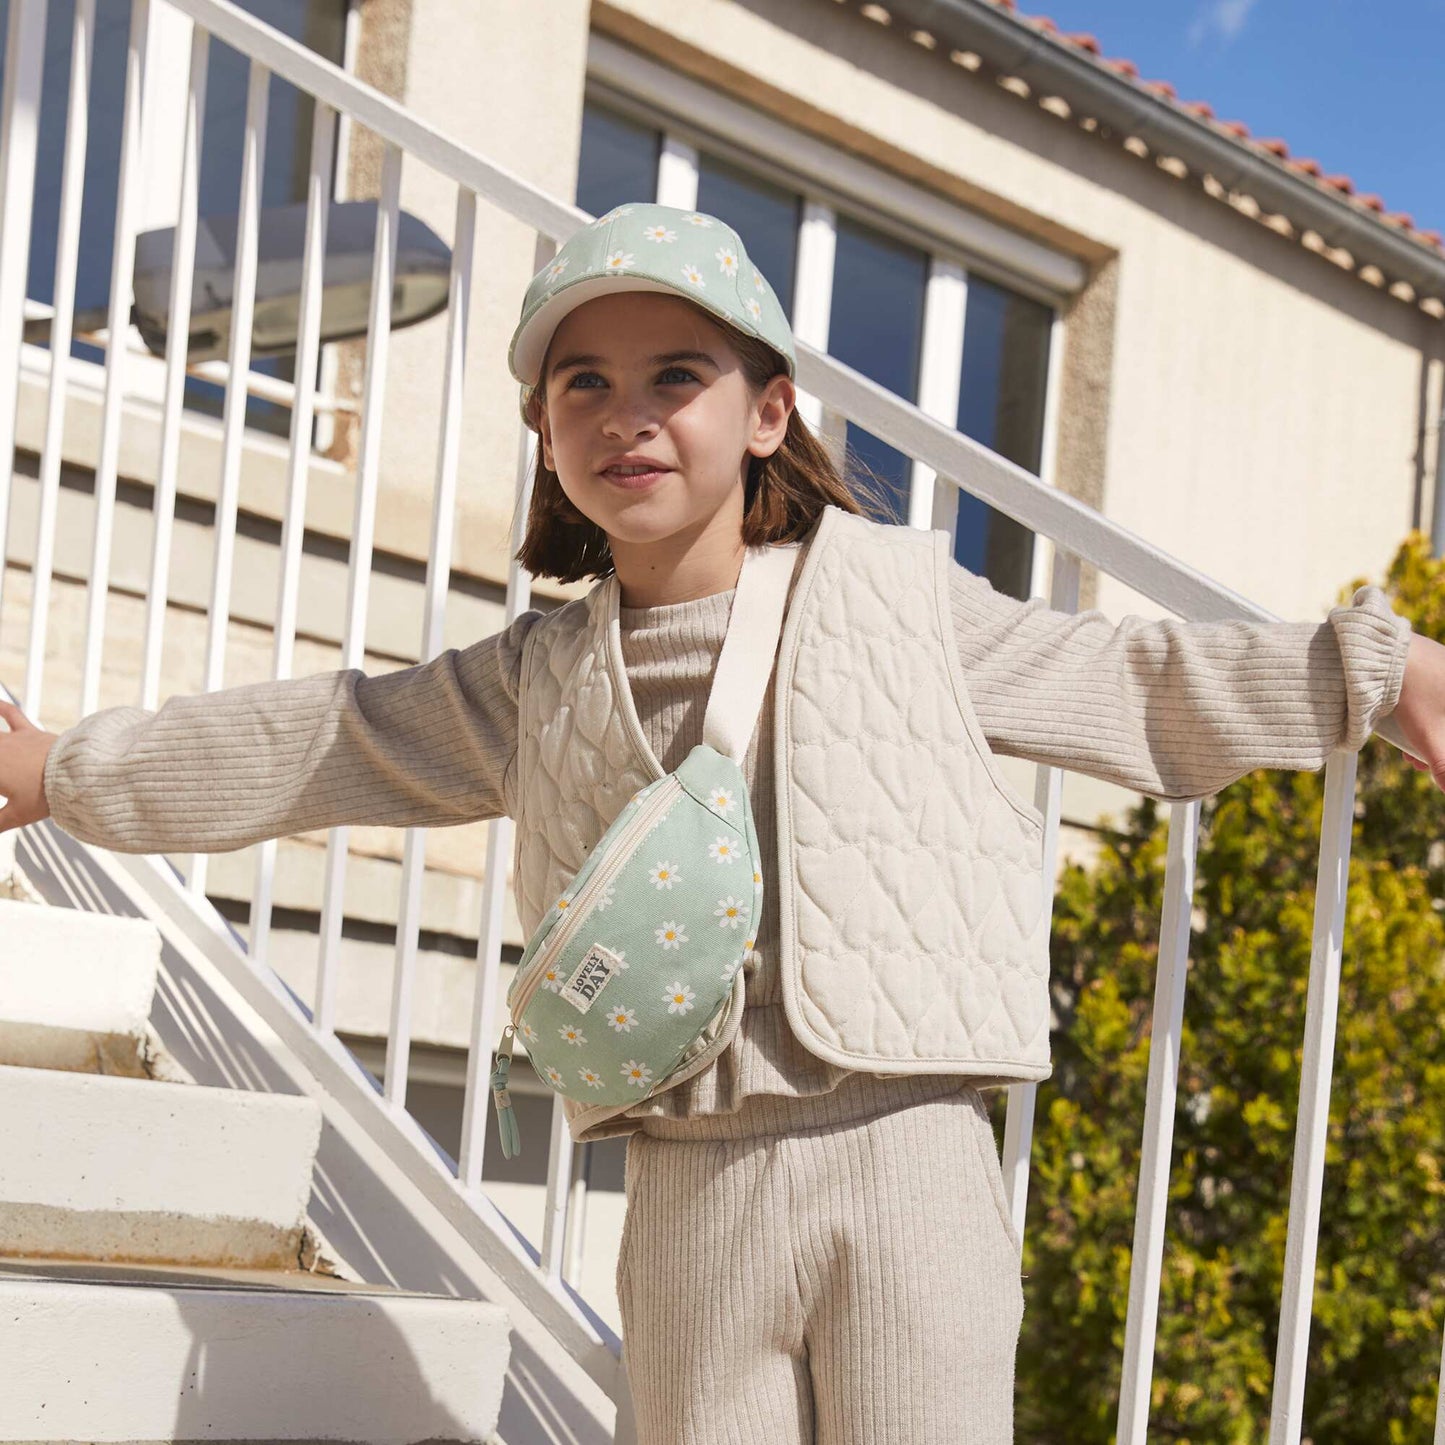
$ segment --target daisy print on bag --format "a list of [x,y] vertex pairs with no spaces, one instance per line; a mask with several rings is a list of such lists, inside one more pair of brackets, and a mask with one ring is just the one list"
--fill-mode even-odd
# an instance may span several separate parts
[[589,1087],[598,1088],[603,1087],[603,1080],[595,1071],[589,1068],[582,1068],[578,1070],[579,1076]]
[[643,1088],[652,1082],[652,1070],[648,1065],[634,1060],[630,1060],[622,1066],[621,1071],[629,1082]]
[[563,1078],[559,1070],[554,1066],[548,1065],[545,1069],[545,1075],[548,1083],[554,1088],[561,1089],[564,1087],[564,1083]]
[[669,1005],[668,1010],[670,1014],[684,1014],[694,1007],[694,993],[690,987],[678,981],[672,984],[663,998]]
[[637,1025],[638,1020],[634,1010],[626,1005],[617,1005],[608,1016],[608,1024],[618,1033],[628,1033]]
[[554,964],[543,973],[540,987],[559,994],[564,984],[563,976]]
[[737,841],[720,835],[715,842],[708,847],[709,856],[719,863],[731,864],[738,855],[738,846]]
[[729,813],[736,805],[736,801],[731,791],[724,787],[720,786],[713,789],[708,799],[708,803],[715,811],[725,814]]
[[680,881],[680,875],[673,864],[667,862],[659,861],[649,875],[649,879],[659,891],[664,888],[671,889],[675,882]]
[[645,239],[657,243],[672,243],[677,239],[676,232],[661,224],[644,228],[642,234]]
[[723,928],[735,928],[742,920],[742,905],[730,895],[724,899],[719,900],[714,916],[719,918],[719,926]]
[[688,937],[675,921],[664,922],[655,932],[656,938],[664,950],[671,948],[678,949],[682,943],[689,941]]
[[611,883],[599,894],[594,906],[597,912],[603,911],[614,901],[615,889],[615,883]]
[[569,1044],[580,1047],[587,1042],[586,1037],[576,1025],[568,1024],[559,1028],[558,1033]]
[[619,249],[605,258],[604,269],[608,272],[617,272],[624,271],[635,266],[636,262],[636,257]]
[[729,277],[736,276],[738,265],[738,257],[735,248],[724,245],[715,252],[715,257],[719,263],[720,272]]
[[524,1021],[519,1027],[519,1031],[528,1043],[533,1043],[537,1041],[540,1036],[534,1027]]

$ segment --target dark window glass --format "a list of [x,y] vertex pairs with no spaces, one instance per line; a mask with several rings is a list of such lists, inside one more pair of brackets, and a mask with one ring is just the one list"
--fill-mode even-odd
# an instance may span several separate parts
[[[838,220],[828,353],[908,401],[916,402],[928,261],[927,254],[840,214]],[[849,421],[847,425],[847,444],[887,483],[896,522],[907,522],[910,458]]]
[[[130,14],[127,5],[100,5],[96,16],[76,295],[77,311],[106,307],[109,296]],[[27,295],[48,304],[52,302],[74,17],[73,0],[53,0],[48,11]],[[233,214],[238,210],[248,59],[214,40],[210,49],[198,209],[204,214]],[[312,102],[287,82],[272,77],[262,204],[278,204],[304,199],[309,160]],[[342,58],[346,0],[243,0],[242,9],[339,64]],[[290,409],[251,398],[247,410],[247,423],[283,433],[289,430]],[[220,414],[221,388],[188,378],[185,404],[197,410]],[[293,357],[252,361],[253,369],[289,380],[295,375]],[[73,355],[103,363],[104,352],[77,342]],[[4,52],[9,5],[0,0],[0,58]]]
[[596,217],[618,205],[628,202],[652,203],[656,197],[657,174],[662,136],[659,130],[639,124],[589,101],[584,104],[582,132],[575,203]]
[[760,179],[711,156],[700,156],[697,210],[720,218],[737,231],[749,256],[773,288],[786,315],[792,317],[797,243],[802,204],[800,195]]
[[[969,276],[959,408],[956,425],[960,431],[1036,475],[1040,470],[1048,358],[1052,312],[1046,306],[978,277]],[[979,499],[960,491],[954,556],[959,563],[987,579],[1000,591],[1024,600],[1030,592],[1034,533]]]

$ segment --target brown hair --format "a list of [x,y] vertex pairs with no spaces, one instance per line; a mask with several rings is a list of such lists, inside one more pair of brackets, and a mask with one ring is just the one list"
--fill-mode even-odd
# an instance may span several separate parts
[[[884,482],[850,447],[846,447],[842,474],[827,449],[795,409],[789,415],[784,439],[769,457],[751,456],[745,485],[742,536],[745,546],[792,543],[802,538],[829,504],[855,514],[866,513],[882,523],[895,520]],[[576,509],[564,493],[558,475],[546,466],[540,443],[537,450],[524,542],[515,557],[535,577],[550,577],[562,582],[606,578],[615,570],[606,533]],[[721,318],[704,313],[722,331],[739,357],[748,383],[757,395],[775,375],[787,372],[785,359],[765,341],[744,334]],[[526,420],[537,431],[545,403],[540,383],[527,398]],[[540,375],[545,377],[545,357]]]

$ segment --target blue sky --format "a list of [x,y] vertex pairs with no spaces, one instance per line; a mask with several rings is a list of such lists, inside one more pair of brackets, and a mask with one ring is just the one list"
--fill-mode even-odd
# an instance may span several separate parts
[[1445,105],[1441,54],[1445,51],[1445,0],[1133,0],[1019,0],[1022,14],[1048,14],[1064,31],[1094,33],[1105,56],[1130,58],[1140,66],[1140,79],[1172,81],[1181,100],[1207,100],[1221,119],[1244,121],[1256,137],[1283,137],[1294,155],[1318,159],[1326,174],[1347,173],[1361,192],[1377,192],[1391,211],[1407,211],[1421,228],[1445,230]]

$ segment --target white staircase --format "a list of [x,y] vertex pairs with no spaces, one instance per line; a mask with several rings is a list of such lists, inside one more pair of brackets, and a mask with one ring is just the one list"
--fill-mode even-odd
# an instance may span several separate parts
[[153,923],[44,905],[14,864],[13,834],[0,835],[0,1363],[0,1441],[342,1440],[359,1442],[494,1441],[509,1356],[510,1317],[502,1305],[367,1284],[338,1257],[307,1217],[323,1117],[311,1097],[200,1085],[170,1055],[149,1023],[161,957],[161,939]]

